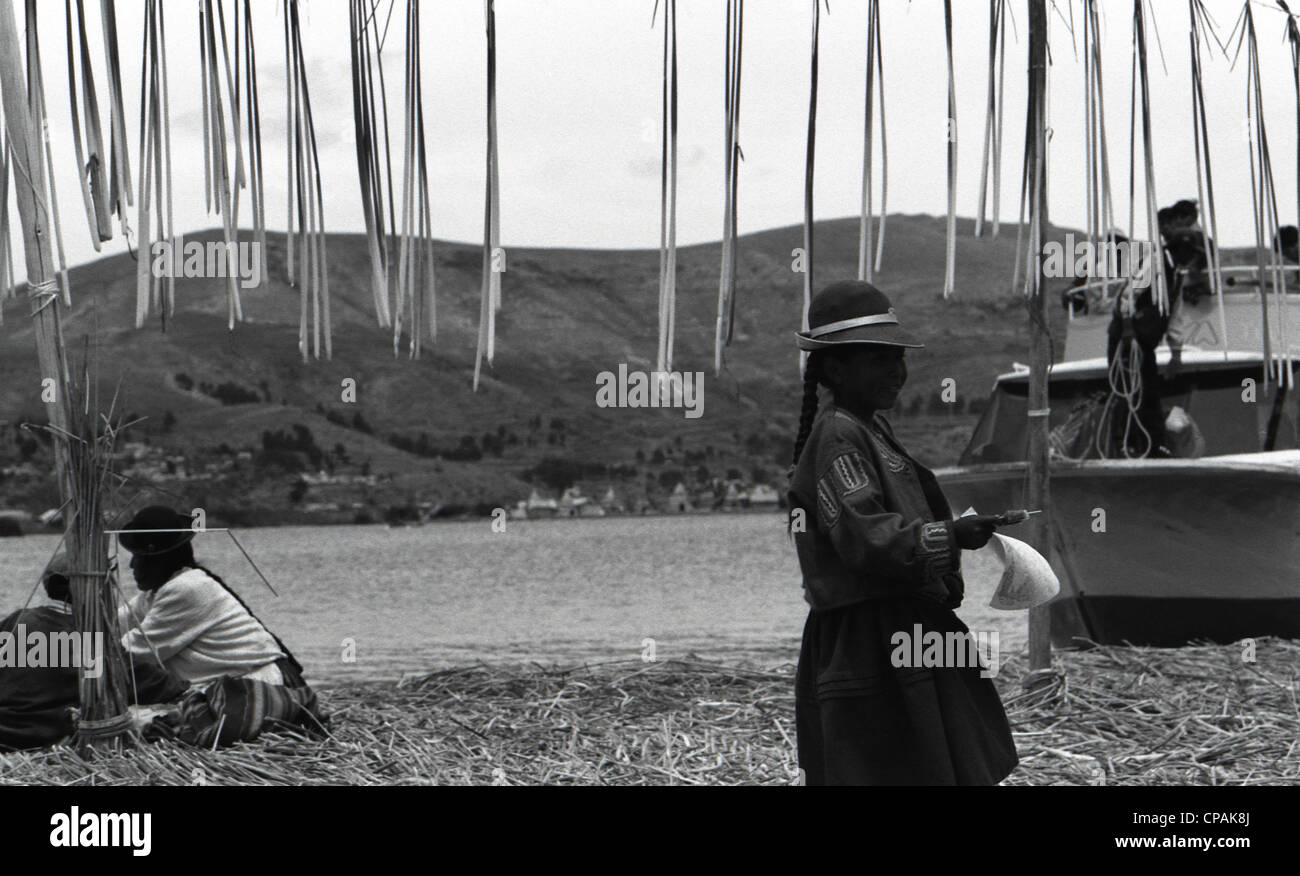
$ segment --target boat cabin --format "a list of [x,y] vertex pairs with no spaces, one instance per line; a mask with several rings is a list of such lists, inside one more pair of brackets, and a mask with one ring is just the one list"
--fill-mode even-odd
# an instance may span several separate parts
[[[1162,405],[1166,413],[1179,406],[1198,428],[1205,441],[1203,457],[1300,448],[1300,389],[1281,389],[1274,380],[1265,389],[1263,357],[1259,353],[1194,351],[1184,351],[1180,375],[1163,379]],[[1111,392],[1105,357],[1059,363],[1051,368],[1049,380],[1053,456],[1079,459],[1100,457],[1095,441],[1088,440],[1087,429],[1096,432],[1098,415]],[[959,461],[961,466],[1024,461],[1028,454],[1028,368],[1021,368],[998,377],[985,411]],[[1170,353],[1162,347],[1157,352],[1157,363],[1163,375]],[[1300,359],[1292,363],[1300,377]]]

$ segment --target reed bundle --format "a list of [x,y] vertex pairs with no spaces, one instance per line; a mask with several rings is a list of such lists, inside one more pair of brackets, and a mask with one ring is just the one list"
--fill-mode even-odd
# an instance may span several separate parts
[[504,265],[497,265],[500,254],[500,232],[499,223],[500,205],[497,124],[496,37],[494,0],[485,0],[487,63],[486,88],[487,105],[486,122],[486,164],[483,269],[480,322],[473,385],[476,392],[479,382],[483,358],[491,367],[495,353],[496,315],[501,307],[501,275]]
[[137,326],[141,326],[150,306],[158,311],[164,327],[175,306],[175,271],[166,272],[166,298],[162,297],[163,277],[153,276],[151,255],[155,238],[151,231],[151,198],[155,201],[157,237],[160,241],[173,239],[173,185],[171,168],[170,125],[165,38],[165,23],[162,0],[148,0],[145,9],[145,36],[141,76],[140,166],[137,229],[141,255],[137,262]]
[[[676,228],[678,154],[678,81],[676,0],[664,0],[664,33],[661,128],[661,222],[659,275],[657,371],[671,372],[674,350],[677,262]],[[659,4],[657,0],[651,22],[657,15]]]
[[[867,12],[867,37],[862,200],[859,235],[859,260],[858,279],[870,282],[881,266],[886,220],[888,181],[888,164],[883,75],[883,54],[881,36],[879,0],[869,0]],[[874,206],[873,187],[875,110],[878,105],[881,155],[881,200],[878,236],[873,243]]]
[[953,294],[955,283],[956,253],[956,201],[957,179],[958,135],[955,73],[952,26],[952,0],[944,0],[944,7],[948,86],[947,153],[947,209],[945,275],[943,294],[945,299]]
[[1010,11],[1007,0],[990,0],[989,62],[986,116],[978,207],[974,236],[982,236],[989,196],[989,182],[992,175],[992,236],[996,237],[1000,229],[1000,195],[1005,83],[1006,27]]
[[[646,663],[627,661],[569,667],[483,665],[442,670],[392,683],[352,683],[320,691],[331,716],[331,738],[316,741],[288,733],[267,734],[260,741],[214,752],[159,742],[86,762],[67,747],[0,755],[0,783],[80,785],[141,784],[450,784],[789,784],[796,779],[793,666],[761,667],[687,660]],[[1026,661],[1020,656],[1004,659],[997,679],[1022,763],[1005,782],[1010,785],[1294,784],[1300,777],[1300,715],[1296,709],[1300,644],[1260,638],[1253,663],[1243,662],[1241,644],[1170,649],[1113,647],[1058,652],[1046,683],[1025,687]]]
[[724,136],[724,217],[717,320],[715,336],[715,373],[721,374],[724,348],[731,343],[734,329],[738,233],[738,210],[737,203],[740,160],[744,158],[738,141],[740,111],[744,0],[727,0],[724,76],[725,131]]
[[1223,351],[1227,353],[1227,335],[1216,206],[1209,146],[1208,116],[1206,111],[1201,46],[1203,40],[1208,44],[1210,37],[1218,43],[1208,11],[1201,0],[1189,0],[1189,50],[1191,70],[1193,121],[1198,198],[1206,218],[1203,228],[1203,243],[1206,253],[1211,289],[1216,301]]
[[294,282],[294,249],[297,253],[300,298],[299,350],[304,362],[310,357],[332,359],[332,334],[325,235],[321,172],[301,32],[298,0],[287,0],[284,32],[287,70],[289,123],[288,152],[289,184],[288,209],[288,242],[290,282]]
[[120,641],[121,632],[117,620],[114,582],[109,567],[104,530],[104,514],[115,491],[112,461],[117,435],[123,425],[116,413],[116,394],[105,413],[99,411],[88,366],[82,370],[80,385],[70,380],[68,390],[80,397],[70,406],[68,428],[44,427],[58,441],[68,444],[70,494],[65,504],[67,521],[64,539],[73,568],[68,574],[76,629],[83,634],[102,635],[101,670],[94,678],[80,672],[79,743],[84,746],[123,736],[131,727],[126,720],[130,671]]

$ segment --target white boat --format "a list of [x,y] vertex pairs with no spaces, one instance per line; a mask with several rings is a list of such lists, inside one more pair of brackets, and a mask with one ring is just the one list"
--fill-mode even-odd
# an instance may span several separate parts
[[[1065,647],[1081,636],[1099,643],[1174,645],[1200,640],[1228,642],[1251,636],[1300,637],[1300,390],[1265,384],[1263,353],[1250,349],[1231,352],[1185,350],[1181,374],[1163,381],[1162,403],[1166,413],[1176,405],[1188,413],[1204,437],[1204,454],[1195,459],[1052,459],[1050,494],[1051,562],[1063,587],[1051,606],[1053,641]],[[1020,369],[998,377],[987,407],[958,466],[936,472],[956,512],[972,506],[982,513],[1025,507],[1028,370]],[[1058,363],[1049,372],[1051,427],[1062,428],[1078,403],[1108,392],[1106,359],[1090,358]],[[1300,376],[1300,300],[1288,301],[1295,342],[1288,351]],[[1256,303],[1252,312],[1239,300],[1227,312],[1250,313],[1259,326],[1258,295],[1242,294]],[[1093,317],[1077,322],[1095,340],[1105,317]],[[1249,327],[1230,327],[1226,337],[1242,340]],[[1170,351],[1161,347],[1156,356],[1163,375]],[[1076,342],[1067,344],[1067,356],[1089,350]],[[1242,381],[1255,381],[1253,398]]]

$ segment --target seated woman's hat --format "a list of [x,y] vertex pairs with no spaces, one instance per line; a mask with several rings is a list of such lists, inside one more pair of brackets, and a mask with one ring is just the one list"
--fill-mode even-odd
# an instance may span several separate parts
[[800,350],[813,351],[844,344],[871,344],[910,348],[923,348],[923,344],[917,342],[901,329],[898,318],[887,296],[871,284],[860,281],[841,281],[825,287],[813,297],[808,314],[809,330],[796,333]]
[[195,534],[189,517],[164,506],[150,506],[141,510],[123,527],[124,531],[119,534],[119,543],[133,554],[145,556],[159,555],[178,548],[192,540]]

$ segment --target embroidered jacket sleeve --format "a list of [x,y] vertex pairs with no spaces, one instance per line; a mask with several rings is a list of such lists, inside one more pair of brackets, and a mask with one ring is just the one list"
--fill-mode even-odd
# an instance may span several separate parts
[[881,578],[917,586],[917,593],[944,603],[950,595],[943,577],[958,570],[960,552],[949,521],[929,522],[920,517],[909,519],[885,508],[881,473],[869,454],[848,441],[840,440],[826,445],[818,457],[817,512],[819,526],[829,537],[843,564],[852,571],[863,575],[863,587],[869,587],[868,578]]

